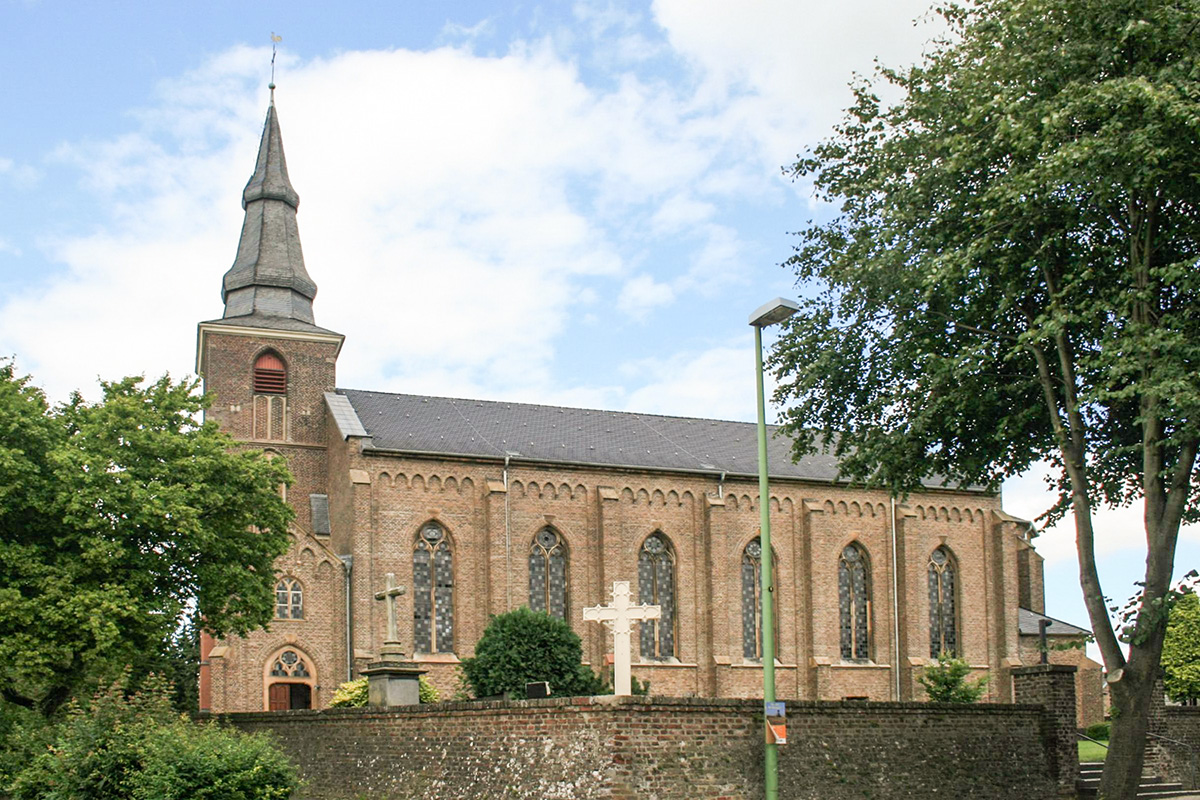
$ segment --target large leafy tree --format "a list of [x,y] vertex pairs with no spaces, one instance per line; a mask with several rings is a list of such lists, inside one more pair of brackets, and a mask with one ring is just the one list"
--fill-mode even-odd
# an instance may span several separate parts
[[[818,195],[841,208],[833,221],[806,229],[790,263],[811,296],[772,356],[798,454],[832,446],[847,477],[904,495],[932,476],[990,487],[1043,461],[1052,464],[1058,500],[1045,517],[1052,522],[1073,511],[1082,588],[1099,649],[1108,669],[1115,719],[1101,795],[1110,798],[1133,798],[1141,767],[1152,684],[1158,672],[1179,526],[1199,516],[1196,458],[1200,435],[1200,8],[1199,0],[980,0],[941,8],[950,32],[913,68],[885,69],[855,87],[856,102],[832,137],[798,160],[791,174],[813,180]],[[1111,624],[1095,561],[1093,511],[1136,502],[1143,505],[1148,555],[1142,593],[1121,630]],[[884,103],[881,87],[900,99]]]
[[1162,661],[1166,694],[1177,702],[1195,704],[1200,698],[1200,597],[1193,591],[1182,593],[1171,609],[1163,648]]
[[235,452],[232,441],[213,425],[196,422],[205,402],[191,382],[175,383],[165,377],[148,385],[137,377],[103,385],[103,400],[90,404],[77,395],[60,407],[51,408],[42,393],[14,371],[12,362],[0,362],[0,699],[51,715],[71,696],[115,678],[124,667],[151,670],[191,609],[201,608],[206,628],[217,634],[242,633],[267,624],[273,611],[273,560],[285,550],[291,511],[278,494],[278,486],[291,480],[285,466],[256,452]]

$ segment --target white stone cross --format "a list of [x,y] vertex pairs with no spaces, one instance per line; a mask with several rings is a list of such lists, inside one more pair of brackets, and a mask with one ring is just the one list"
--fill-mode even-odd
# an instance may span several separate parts
[[373,595],[376,600],[384,601],[387,609],[387,637],[384,643],[399,643],[396,618],[395,601],[397,597],[406,593],[406,587],[396,584],[394,573],[386,573],[387,588]]
[[588,621],[600,621],[612,629],[614,637],[614,694],[627,696],[631,694],[631,622],[660,619],[661,607],[656,605],[630,605],[631,596],[630,583],[626,581],[613,582],[613,605],[583,608],[583,620]]

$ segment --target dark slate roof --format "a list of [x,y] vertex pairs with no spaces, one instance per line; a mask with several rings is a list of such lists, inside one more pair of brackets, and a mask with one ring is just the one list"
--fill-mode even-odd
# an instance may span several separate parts
[[[671,471],[697,471],[744,476],[758,475],[756,425],[751,423],[526,404],[339,389],[338,393],[348,399],[371,440],[369,447],[408,453],[503,458],[507,452],[518,460]],[[833,455],[817,454],[792,463],[789,439],[774,435],[778,427],[768,426],[768,459],[772,477],[833,482],[838,472]]]
[[1020,635],[1039,635],[1039,620],[1045,619],[1051,622],[1047,630],[1047,635],[1079,635],[1090,634],[1089,630],[1058,620],[1025,608],[1019,608],[1018,626]]

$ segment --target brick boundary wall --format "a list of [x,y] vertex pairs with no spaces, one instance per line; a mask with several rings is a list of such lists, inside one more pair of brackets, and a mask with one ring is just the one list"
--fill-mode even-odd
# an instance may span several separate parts
[[1200,789],[1200,706],[1166,706],[1164,715],[1165,719],[1165,735],[1184,743],[1192,749],[1168,743],[1164,749],[1166,754],[1167,774],[1171,779],[1181,782],[1185,788]]
[[1019,702],[1040,704],[1044,709],[1042,735],[1047,767],[1061,796],[1073,796],[1079,773],[1075,680],[1077,668],[1073,665],[1046,664],[1013,669],[1014,699]]
[[[762,701],[729,699],[605,697],[444,704],[403,708],[224,714],[219,718],[247,732],[272,731],[307,781],[302,800],[381,800],[523,798],[534,800],[747,800],[762,797]],[[1047,717],[1041,705],[982,704],[963,706],[917,703],[795,702],[788,704],[788,744],[780,748],[780,796],[795,800],[880,800],[918,797],[1041,800],[1059,795],[1046,750]]]

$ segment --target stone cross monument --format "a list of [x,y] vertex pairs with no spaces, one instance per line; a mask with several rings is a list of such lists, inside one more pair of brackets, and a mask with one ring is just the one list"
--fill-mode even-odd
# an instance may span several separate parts
[[583,620],[588,621],[600,621],[612,629],[614,638],[614,694],[627,696],[631,694],[631,623],[635,621],[655,620],[660,618],[661,608],[656,605],[631,605],[630,583],[626,581],[613,582],[613,605],[589,607],[583,609]]
[[394,573],[386,573],[386,588],[374,595],[376,600],[384,602],[387,612],[387,635],[380,655],[403,655],[398,635],[396,612],[396,599],[406,593],[406,587],[396,584]]
[[419,703],[419,676],[425,672],[415,663],[405,661],[397,626],[396,599],[406,593],[406,587],[396,584],[394,573],[386,573],[386,588],[374,594],[375,599],[384,602],[387,610],[387,633],[378,661],[369,664],[362,674],[368,677],[368,703],[373,706],[390,707],[404,705],[415,705]]

